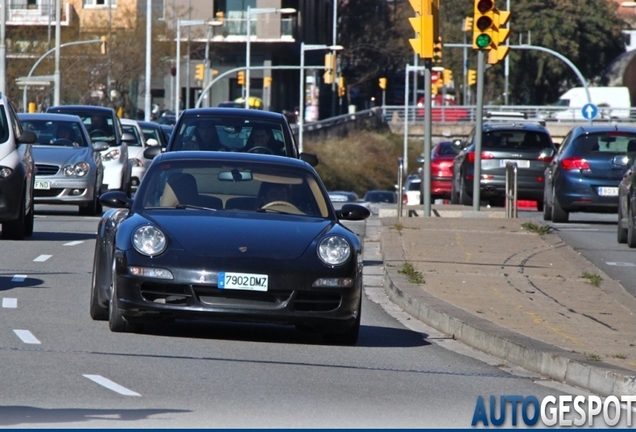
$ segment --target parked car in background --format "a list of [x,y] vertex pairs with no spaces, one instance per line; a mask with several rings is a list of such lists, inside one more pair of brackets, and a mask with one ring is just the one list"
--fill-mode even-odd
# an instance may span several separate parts
[[636,127],[611,124],[574,127],[562,141],[556,156],[545,171],[544,206],[544,219],[556,222],[568,222],[570,212],[613,213],[617,212],[622,227],[626,227],[624,218],[627,217],[628,206],[619,207],[619,185],[630,165],[628,154],[636,152]]
[[[160,145],[164,149],[166,148],[169,137],[163,127],[157,123],[154,122],[138,121],[138,123],[142,130],[145,138],[148,145]],[[155,142],[151,141],[149,140],[157,141]]]
[[422,188],[420,173],[416,173],[408,176],[406,180],[404,185],[404,189],[402,195],[402,201],[404,205],[418,205],[422,203],[421,196],[421,186]]
[[512,162],[517,164],[517,200],[537,200],[539,211],[543,210],[544,174],[556,152],[556,148],[547,129],[541,123],[523,119],[499,119],[493,118],[483,123],[482,130],[473,129],[465,142],[465,146],[453,160],[453,179],[451,187],[451,204],[473,205],[473,191],[476,137],[481,133],[481,161],[480,198],[487,201],[494,206],[504,206],[506,196],[506,163]]
[[461,141],[443,141],[436,144],[431,151],[431,197],[433,200],[437,198],[451,198],[453,174],[453,163],[454,159],[461,149]]
[[[165,152],[189,150],[222,151],[260,153],[299,158],[314,166],[318,164],[318,160],[315,155],[306,153],[299,154],[295,139],[287,120],[282,114],[268,111],[239,108],[197,108],[184,110],[179,117]],[[162,152],[160,147],[146,152],[146,157],[151,158]]]
[[[144,157],[144,151],[148,144],[141,126],[138,121],[127,119],[120,119],[124,133],[127,133],[135,137],[135,140],[128,142],[128,155],[131,166],[131,193],[135,192],[144,176],[147,168],[153,160]],[[153,139],[154,145],[159,146],[157,141]]]
[[104,170],[100,152],[109,149],[105,142],[92,142],[80,118],[74,115],[41,113],[35,114],[19,113],[18,116],[24,128],[37,134],[37,141],[33,145],[33,155],[37,169],[34,186],[34,203],[47,204],[65,204],[78,206],[80,215],[94,216],[103,212],[99,199],[101,193]]
[[357,194],[351,191],[329,191],[328,194],[329,198],[332,203],[351,203],[358,202],[359,198]]
[[37,138],[35,133],[23,129],[11,102],[4,94],[0,93],[0,223],[2,223],[2,239],[21,240],[32,235],[34,226],[34,195],[35,165],[31,145]]
[[381,203],[396,204],[396,195],[395,191],[389,190],[372,190],[367,192],[364,196],[362,200],[363,202],[372,203]]
[[135,140],[134,136],[124,133],[119,119],[115,111],[111,108],[99,106],[79,105],[53,106],[46,111],[50,113],[56,113],[76,115],[81,118],[93,142],[105,142],[110,147],[102,152],[102,160],[104,169],[103,190],[121,190],[130,194],[131,186],[131,166],[129,162],[128,143]]
[[[110,192],[102,196],[102,203],[112,208],[103,215],[97,234],[90,301],[90,316],[96,320],[108,320],[112,332],[141,331],[144,323],[166,318],[207,319],[296,325],[301,329],[320,333],[327,343],[352,345],[357,342],[360,326],[362,291],[361,242],[355,234],[342,224],[341,220],[365,220],[370,212],[358,204],[347,204],[338,212],[331,205],[321,179],[310,166],[294,158],[232,152],[165,152],[156,157],[132,202],[123,192]],[[252,201],[252,208],[234,209],[235,200]]]

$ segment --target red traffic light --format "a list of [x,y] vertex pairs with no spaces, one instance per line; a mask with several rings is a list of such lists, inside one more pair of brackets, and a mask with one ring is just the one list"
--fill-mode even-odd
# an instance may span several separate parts
[[492,10],[494,7],[494,1],[492,0],[479,0],[477,4],[477,10],[481,13],[485,13]]

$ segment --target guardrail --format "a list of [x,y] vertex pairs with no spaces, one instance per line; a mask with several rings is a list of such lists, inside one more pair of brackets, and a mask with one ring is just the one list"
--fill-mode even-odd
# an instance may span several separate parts
[[[382,115],[382,107],[375,107],[370,109],[358,111],[354,113],[346,114],[321,120],[308,122],[303,122],[303,138],[330,137],[342,137],[353,130],[364,128],[376,129],[384,126],[386,122]],[[298,124],[291,124],[292,133],[298,134]]]
[[[526,114],[528,119],[538,119],[554,123],[590,122],[582,116],[581,108],[571,108],[551,106],[513,106],[490,105],[482,107],[484,112],[516,112]],[[432,115],[434,123],[467,123],[476,121],[476,106],[453,105],[455,106],[432,106]],[[598,115],[593,122],[636,122],[636,108],[622,109],[600,107]],[[387,122],[404,122],[404,106],[387,106],[382,108]],[[409,106],[407,112],[408,122],[421,122],[424,118],[424,107]]]

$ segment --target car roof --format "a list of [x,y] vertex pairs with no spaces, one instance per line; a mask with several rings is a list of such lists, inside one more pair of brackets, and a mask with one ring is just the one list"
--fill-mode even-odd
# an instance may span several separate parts
[[50,113],[54,111],[65,112],[63,111],[70,112],[74,111],[91,112],[112,115],[116,115],[114,109],[107,107],[98,106],[90,105],[63,105],[51,107],[46,111]]
[[614,131],[636,133],[636,126],[625,125],[607,124],[605,125],[595,125],[577,126],[572,129],[572,132],[578,134],[590,133],[605,132],[609,132]]
[[161,125],[157,123],[148,121],[144,121],[140,120],[136,122],[140,125],[140,126],[154,128],[154,129],[158,129],[161,128]]
[[309,164],[299,159],[281,156],[277,156],[265,154],[233,152],[213,151],[173,151],[159,154],[154,160],[159,161],[199,160],[213,160],[235,162],[245,161],[256,162],[262,162],[274,165],[285,165],[314,170]]
[[482,126],[483,131],[510,130],[526,130],[531,131],[548,133],[547,129],[543,126],[536,123],[520,120],[522,121],[498,122],[491,122],[485,121]]
[[53,121],[62,121],[81,122],[81,118],[76,115],[56,113],[17,113],[19,120],[30,120]]
[[183,111],[180,117],[207,116],[219,115],[226,116],[232,116],[236,117],[260,120],[274,120],[279,121],[282,119],[286,121],[285,117],[280,113],[269,111],[239,108],[230,108],[216,107],[214,108],[194,108]]
[[121,117],[120,121],[122,124],[123,125],[137,125],[140,123],[137,121],[132,119],[122,118]]

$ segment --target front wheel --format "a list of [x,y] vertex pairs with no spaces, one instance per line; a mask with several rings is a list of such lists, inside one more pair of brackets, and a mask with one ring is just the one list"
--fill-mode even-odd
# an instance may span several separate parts
[[113,258],[109,305],[108,312],[109,329],[113,332],[127,332],[127,323],[125,320],[119,307],[119,302],[117,296],[117,279],[115,258]]
[[473,199],[470,197],[465,189],[465,184],[463,179],[462,179],[460,187],[459,196],[459,200],[461,205],[470,206],[474,205],[473,204]]
[[351,346],[356,344],[358,340],[359,336],[360,327],[361,321],[361,297],[358,305],[357,314],[354,324],[346,330],[342,332],[325,334],[323,337],[326,342],[331,344],[340,345],[347,345]]
[[2,238],[10,240],[22,240],[26,237],[27,228],[25,210],[25,206],[26,198],[24,195],[20,204],[18,217],[15,221],[4,222],[2,225]]

